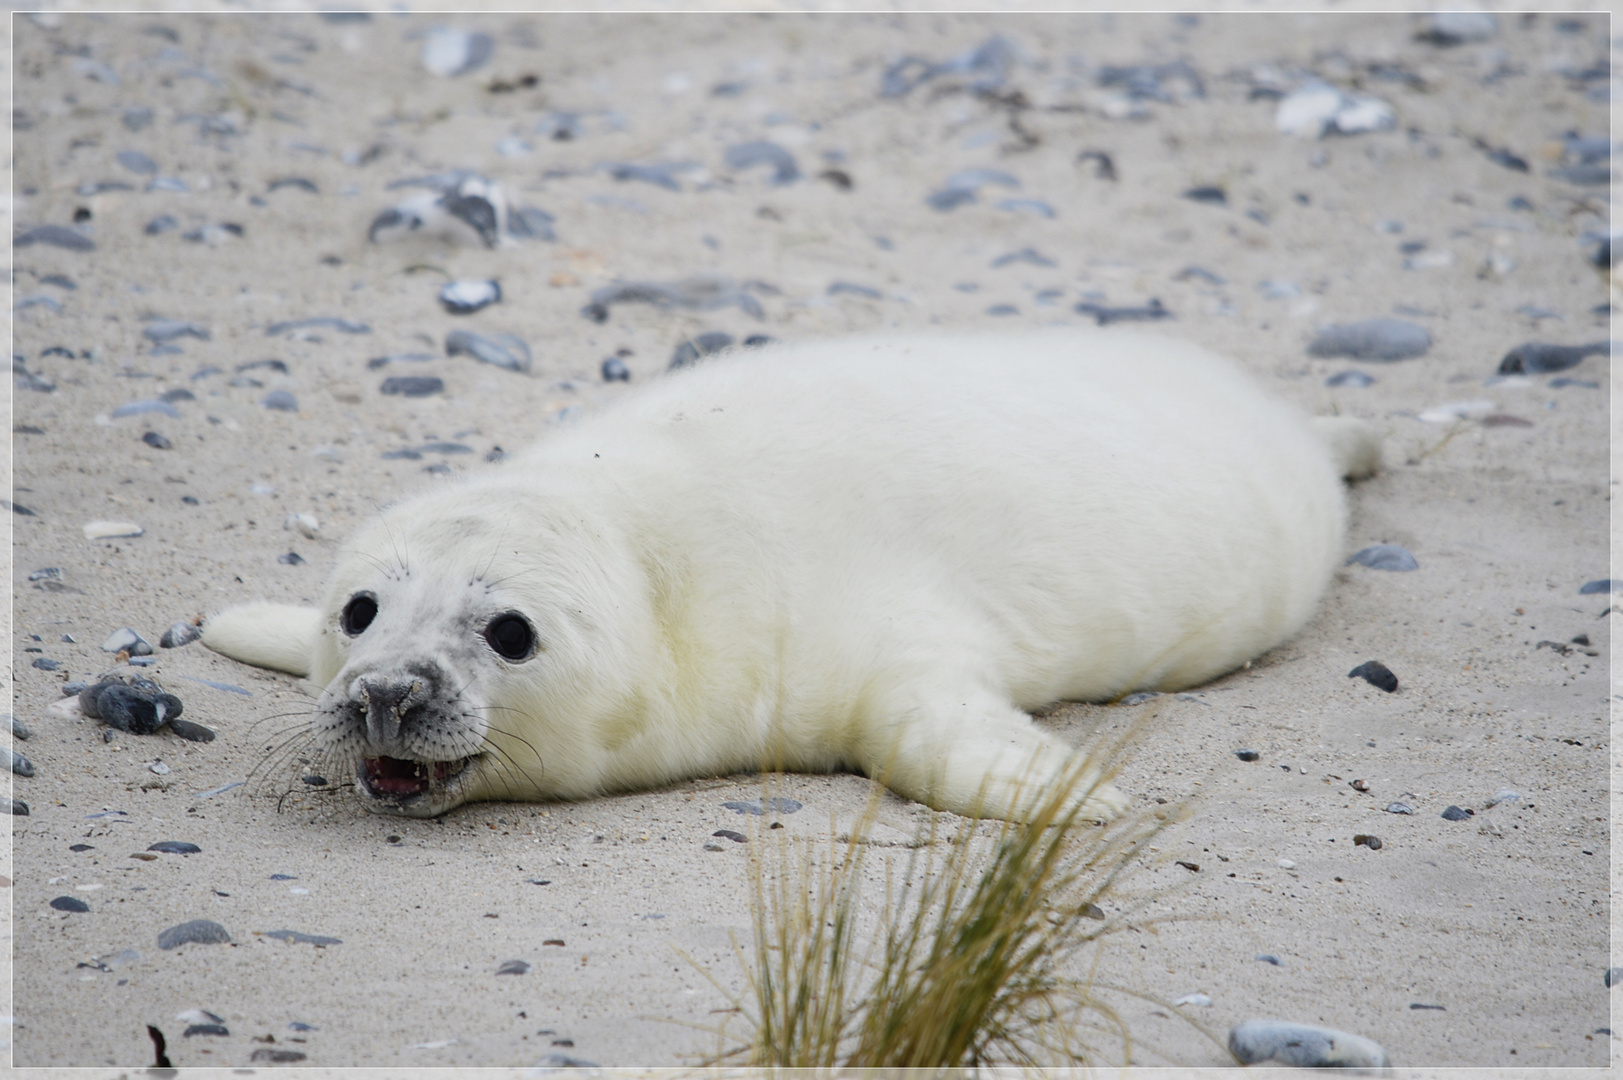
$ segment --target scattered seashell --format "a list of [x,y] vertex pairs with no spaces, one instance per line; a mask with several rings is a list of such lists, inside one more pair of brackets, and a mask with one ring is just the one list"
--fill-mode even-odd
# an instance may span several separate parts
[[298,1062],[306,1059],[307,1055],[300,1051],[276,1048],[262,1047],[253,1051],[250,1055],[250,1061],[265,1062],[276,1064],[282,1064]]
[[165,763],[160,760],[156,760],[148,765],[148,770],[157,775],[167,775],[171,770]]
[[1012,175],[998,170],[984,169],[973,169],[958,172],[948,177],[942,188],[931,194],[926,200],[926,204],[939,211],[948,211],[966,203],[975,202],[980,188],[990,184],[1019,189],[1021,183]]
[[30,816],[30,809],[26,802],[5,796],[0,796],[0,813],[8,814],[16,816]]
[[1325,379],[1325,386],[1340,387],[1347,386],[1361,388],[1373,385],[1376,381],[1371,375],[1355,370],[1347,370]]
[[1250,1020],[1235,1026],[1229,1032],[1228,1047],[1232,1055],[1243,1065],[1272,1060],[1284,1065],[1306,1068],[1319,1067],[1343,1067],[1387,1070],[1391,1065],[1386,1051],[1373,1041],[1346,1032],[1277,1020]]
[[277,563],[285,565],[301,565],[305,563],[305,560],[295,552],[290,551],[277,557]]
[[159,841],[149,846],[146,850],[152,852],[179,854],[183,855],[201,853],[201,848],[194,844],[188,842],[174,841]]
[[[302,319],[277,322],[269,325],[266,330],[266,336],[278,336],[294,332],[322,328],[332,329],[347,334],[368,334],[373,331],[367,323],[335,317],[312,317]],[[270,366],[286,374],[287,368],[281,361],[257,361],[241,366],[236,370],[240,371],[257,366]]]
[[529,373],[532,361],[530,350],[523,340],[511,334],[500,333],[484,335],[464,330],[453,330],[446,336],[445,348],[447,356],[470,355],[479,361],[520,373]]
[[1471,811],[1466,810],[1456,805],[1450,805],[1442,812],[1440,816],[1449,821],[1461,821],[1473,816]]
[[167,450],[172,449],[172,442],[166,437],[155,431],[149,431],[143,434],[142,440],[145,444],[159,450]]
[[1401,802],[1393,802],[1384,807],[1385,812],[1403,815],[1412,815],[1415,811],[1411,805]]
[[490,35],[480,32],[471,32],[451,28],[437,27],[430,30],[425,38],[421,56],[422,65],[429,73],[441,77],[452,77],[470,72],[484,65],[493,55],[495,42]]
[[[1360,664],[1347,674],[1349,678],[1361,677],[1372,685],[1388,693],[1396,693],[1399,684],[1397,678],[1382,662],[1371,660]],[[1360,790],[1369,789],[1367,785]]]
[[506,196],[496,182],[468,170],[455,171],[393,182],[389,188],[425,187],[428,191],[384,210],[375,217],[368,230],[369,241],[380,242],[412,234],[441,236],[461,240],[475,240],[490,248],[498,246],[509,225]]
[[1478,11],[1445,11],[1425,15],[1422,29],[1415,35],[1417,40],[1444,47],[1488,40],[1498,33],[1498,23],[1494,14]]
[[442,304],[450,314],[470,314],[501,300],[502,294],[499,283],[493,280],[465,280],[448,282],[440,291],[439,297]]
[[142,400],[125,404],[114,409],[110,415],[115,419],[155,412],[177,419],[181,419],[181,413],[170,403],[160,400]]
[[608,317],[610,305],[617,303],[647,303],[659,308],[678,308],[703,311],[713,310],[728,306],[736,306],[756,318],[764,317],[764,309],[749,289],[763,289],[760,283],[750,282],[742,285],[725,276],[708,274],[695,276],[671,282],[639,281],[621,282],[595,290],[581,314],[596,322],[604,322]]
[[1182,1006],[1187,1005],[1199,1007],[1208,1007],[1212,1005],[1212,998],[1208,995],[1199,991],[1181,996],[1170,1003],[1174,1006]]
[[25,757],[8,748],[0,747],[0,764],[16,775],[24,777],[32,777],[35,773],[35,769],[32,763]]
[[1242,762],[1254,762],[1260,759],[1260,753],[1254,749],[1244,748],[1233,751]]
[[1416,414],[1416,418],[1424,422],[1433,423],[1453,423],[1460,420],[1468,419],[1473,415],[1490,412],[1495,408],[1495,402],[1483,400],[1448,403],[1426,409]]
[[281,940],[290,944],[309,944],[320,947],[342,944],[342,940],[334,937],[315,935],[283,929],[273,931],[263,932],[259,936]]
[[621,182],[634,181],[646,182],[671,191],[682,191],[681,186],[676,179],[677,174],[694,171],[702,168],[696,162],[678,162],[631,163],[627,162],[606,162],[597,166],[597,170],[607,172],[614,179]]
[[144,640],[133,629],[126,627],[115,631],[103,642],[102,651],[114,653],[126,651],[133,656],[151,655],[152,651],[151,645]]
[[394,395],[412,398],[420,398],[442,393],[445,387],[442,378],[427,376],[393,376],[385,379],[380,386],[380,392],[385,395]]
[[1303,138],[1319,138],[1332,133],[1346,135],[1379,130],[1390,130],[1396,127],[1395,113],[1390,105],[1375,97],[1358,93],[1349,93],[1317,79],[1311,79],[1280,100],[1276,108],[1275,125],[1280,132]]
[[994,209],[1018,213],[1024,213],[1043,218],[1054,219],[1057,215],[1052,206],[1042,200],[1026,198],[1012,198],[1000,200],[994,204]]
[[1347,559],[1346,566],[1356,563],[1373,569],[1393,571],[1411,571],[1419,569],[1418,562],[1408,550],[1398,545],[1388,544],[1376,544],[1359,550]]
[[525,975],[532,969],[532,964],[520,959],[514,959],[503,963],[496,971],[495,975]]
[[307,538],[314,538],[319,530],[320,526],[319,522],[312,514],[300,512],[287,515],[284,521],[284,530],[296,531]]

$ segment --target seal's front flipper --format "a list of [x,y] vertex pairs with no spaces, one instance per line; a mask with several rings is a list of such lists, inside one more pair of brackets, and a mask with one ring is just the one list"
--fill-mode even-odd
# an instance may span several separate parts
[[306,676],[310,673],[314,648],[320,631],[321,611],[316,608],[279,604],[261,601],[230,608],[209,618],[202,627],[202,641],[210,649],[246,664]]

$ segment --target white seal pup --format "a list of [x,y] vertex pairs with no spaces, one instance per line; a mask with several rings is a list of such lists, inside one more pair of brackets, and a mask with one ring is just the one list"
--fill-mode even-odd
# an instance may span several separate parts
[[[1175,690],[1215,678],[1281,642],[1309,620],[1343,552],[1344,477],[1370,473],[1379,443],[1359,420],[1306,418],[1264,392],[1228,361],[1187,343],[1116,330],[1060,330],[1017,335],[890,336],[743,350],[649,382],[600,412],[549,430],[537,445],[495,467],[388,508],[343,551],[321,610],[260,603],[224,611],[203,627],[207,646],[245,662],[308,676],[323,687],[312,724],[326,752],[355,762],[360,796],[375,810],[433,816],[466,801],[573,799],[748,769],[859,770],[935,808],[1019,819],[1047,783],[1076,763],[1075,751],[1043,732],[1024,710],[1061,700],[1107,701],[1138,689]],[[1085,784],[1084,814],[1108,818],[1126,806],[1115,789]]]

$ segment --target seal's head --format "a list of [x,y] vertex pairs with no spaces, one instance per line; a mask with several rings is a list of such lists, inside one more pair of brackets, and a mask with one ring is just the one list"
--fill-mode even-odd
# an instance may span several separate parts
[[392,507],[343,554],[326,600],[310,676],[325,685],[313,717],[314,734],[325,752],[354,762],[358,792],[369,809],[417,817],[432,817],[464,802],[485,799],[523,800],[589,794],[595,789],[602,730],[589,718],[615,715],[614,686],[577,677],[579,670],[612,644],[596,616],[602,574],[577,528],[558,528],[534,507],[515,508],[484,489],[468,488]]

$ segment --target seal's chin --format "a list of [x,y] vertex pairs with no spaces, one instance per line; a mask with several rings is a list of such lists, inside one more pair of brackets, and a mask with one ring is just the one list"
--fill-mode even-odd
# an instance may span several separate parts
[[476,757],[469,757],[451,761],[421,761],[381,756],[360,759],[357,766],[358,788],[369,809],[379,812],[418,817],[433,817],[464,802],[460,780]]

